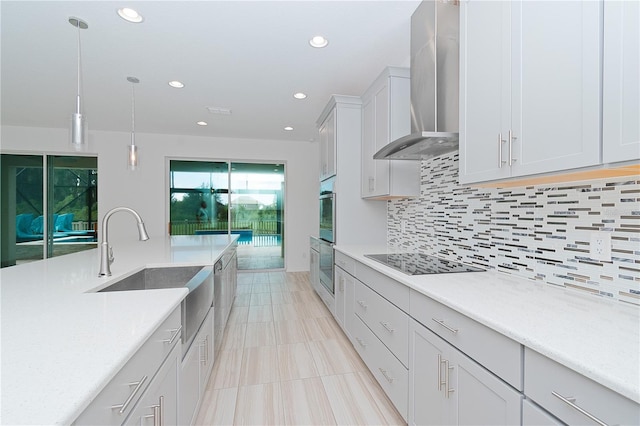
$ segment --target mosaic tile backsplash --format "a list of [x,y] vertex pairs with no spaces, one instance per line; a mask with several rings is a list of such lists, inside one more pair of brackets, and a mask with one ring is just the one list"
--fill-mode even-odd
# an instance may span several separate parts
[[[640,305],[640,177],[630,177],[502,189],[459,186],[458,181],[458,153],[421,162],[421,195],[417,198],[388,201],[388,242],[390,246],[459,261],[520,276],[622,302]],[[611,233],[612,249],[612,262],[597,261],[590,257],[591,234],[598,231]],[[402,221],[406,223],[402,233]]]

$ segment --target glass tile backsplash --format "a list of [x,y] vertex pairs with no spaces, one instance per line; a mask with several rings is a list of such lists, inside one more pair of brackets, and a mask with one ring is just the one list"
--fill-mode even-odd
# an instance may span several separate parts
[[[388,244],[392,246],[464,262],[603,297],[640,305],[640,176],[502,189],[458,186],[458,153],[421,162],[421,195],[417,198],[388,201]],[[611,233],[612,251],[611,263],[590,258],[591,233],[600,231]],[[406,222],[403,233],[402,221]]]

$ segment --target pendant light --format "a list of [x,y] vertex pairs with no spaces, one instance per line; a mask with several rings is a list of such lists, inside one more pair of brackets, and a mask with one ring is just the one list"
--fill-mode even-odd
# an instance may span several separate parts
[[86,144],[86,139],[87,127],[86,118],[81,112],[81,98],[80,94],[81,88],[81,52],[80,29],[88,29],[88,24],[79,18],[75,17],[69,17],[68,21],[72,25],[77,28],[77,84],[76,111],[71,115],[70,138],[70,145],[76,150],[82,150]]
[[135,143],[135,84],[139,83],[139,79],[135,77],[127,77],[127,81],[131,82],[132,92],[132,105],[131,110],[132,114],[131,127],[131,142],[128,148],[128,169],[133,171],[137,169],[139,163],[139,159],[137,147]]

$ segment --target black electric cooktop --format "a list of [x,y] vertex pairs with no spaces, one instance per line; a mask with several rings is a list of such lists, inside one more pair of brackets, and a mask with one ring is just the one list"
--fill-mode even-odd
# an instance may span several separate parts
[[419,253],[394,253],[390,254],[380,254],[364,255],[369,258],[409,275],[417,275],[464,272],[483,272],[486,270],[461,263]]

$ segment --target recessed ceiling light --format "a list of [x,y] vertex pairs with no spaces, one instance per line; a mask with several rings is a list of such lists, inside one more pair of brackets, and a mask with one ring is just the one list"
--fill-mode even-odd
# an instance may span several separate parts
[[284,130],[288,131],[292,131],[293,129],[294,128],[290,126],[286,126],[285,128],[284,126]]
[[117,12],[120,17],[125,20],[129,22],[136,23],[141,23],[144,19],[136,10],[129,8],[122,8],[117,10]]
[[328,40],[322,36],[318,35],[312,38],[309,42],[310,45],[315,48],[323,48],[327,46],[328,44]]
[[171,81],[168,82],[168,83],[171,87],[176,88],[183,88],[184,86],[184,84],[182,82],[175,80]]
[[196,122],[197,125],[202,126],[207,126],[208,124],[207,122],[203,121],[200,121]]
[[293,97],[297,99],[304,99],[308,96],[306,94],[301,92],[296,92],[298,93],[294,93]]

